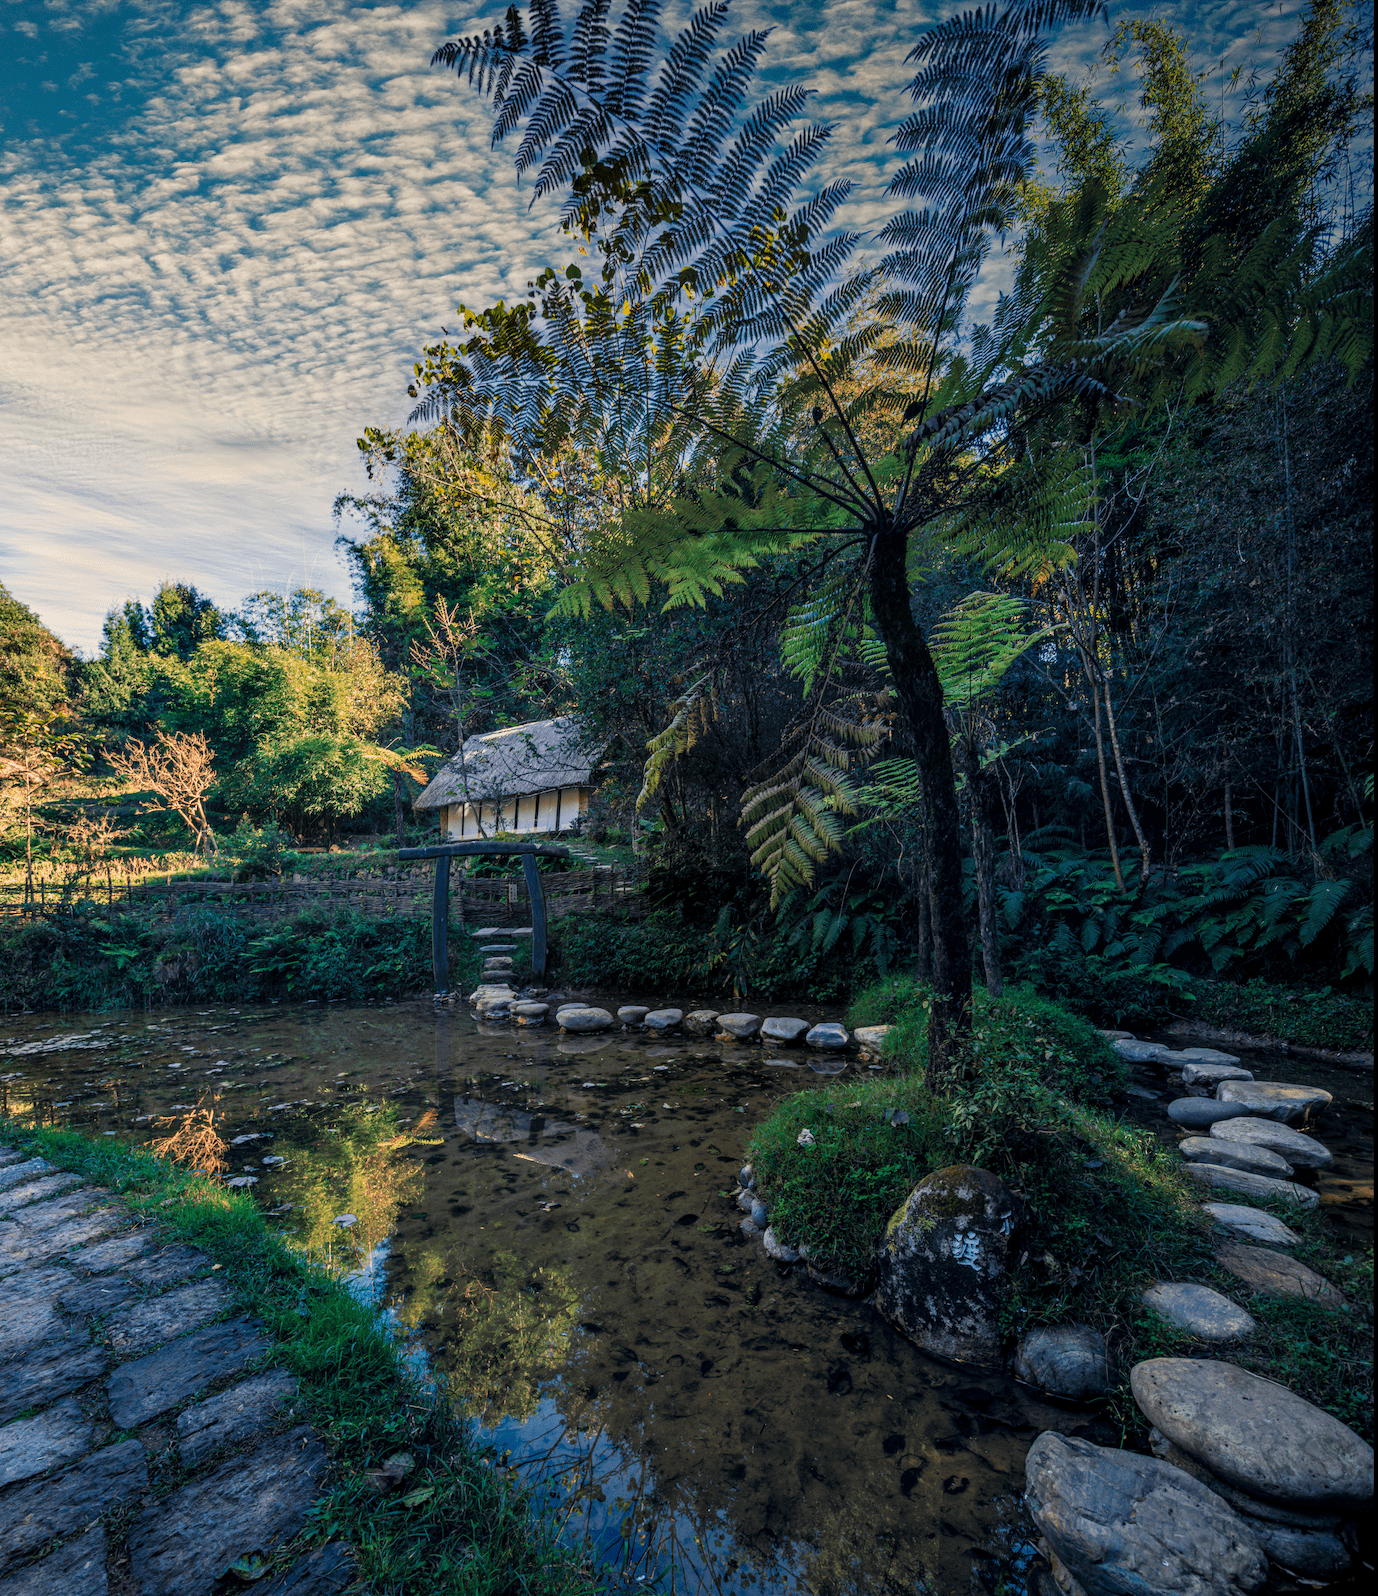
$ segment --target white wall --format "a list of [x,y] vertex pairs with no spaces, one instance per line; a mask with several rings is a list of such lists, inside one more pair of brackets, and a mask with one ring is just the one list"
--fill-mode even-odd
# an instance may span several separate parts
[[452,841],[467,841],[503,835],[547,834],[571,829],[588,810],[590,788],[573,786],[535,794],[447,806],[446,837]]

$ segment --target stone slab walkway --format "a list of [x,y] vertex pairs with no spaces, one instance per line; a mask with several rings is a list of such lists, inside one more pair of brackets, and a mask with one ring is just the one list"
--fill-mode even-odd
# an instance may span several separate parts
[[[296,1413],[296,1379],[271,1364],[271,1340],[252,1319],[228,1315],[233,1300],[206,1256],[191,1246],[160,1246],[158,1237],[106,1191],[0,1146],[0,1596],[209,1596],[239,1582],[223,1578],[230,1562],[252,1552],[268,1557],[302,1530],[308,1509],[322,1492],[328,1461],[324,1446]],[[301,1556],[285,1574],[253,1586],[264,1596],[338,1596],[356,1580],[350,1548],[334,1543]]]

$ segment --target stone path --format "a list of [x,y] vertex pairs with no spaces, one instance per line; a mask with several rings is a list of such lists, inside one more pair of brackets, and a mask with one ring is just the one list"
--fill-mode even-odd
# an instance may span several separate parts
[[[295,1413],[296,1381],[286,1371],[268,1367],[272,1344],[260,1325],[232,1312],[232,1299],[206,1255],[189,1246],[165,1245],[106,1191],[0,1146],[0,1596],[210,1596],[233,1560],[255,1552],[268,1557],[302,1530],[308,1508],[321,1493],[329,1459],[320,1441]],[[338,1596],[355,1578],[351,1552],[337,1543],[304,1554],[287,1573],[254,1586],[264,1596]]]

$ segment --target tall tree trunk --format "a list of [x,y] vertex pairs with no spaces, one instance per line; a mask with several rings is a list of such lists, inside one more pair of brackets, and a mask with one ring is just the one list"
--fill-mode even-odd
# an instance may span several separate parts
[[919,871],[918,944],[915,974],[919,984],[931,989],[933,977],[932,950],[932,921],[929,885],[930,871],[928,859],[928,847],[926,838],[922,841]]
[[991,815],[994,798],[990,771],[981,769],[978,751],[969,736],[958,739],[957,757],[967,784],[973,839],[973,853],[982,955],[987,992],[993,998],[999,998],[1003,990],[995,886],[995,843]]
[[1142,882],[1147,883],[1149,867],[1149,850],[1130,791],[1115,723],[1109,679],[1102,672],[1101,687],[1104,698],[1111,745],[1122,796],[1139,848],[1142,864]]
[[393,771],[395,833],[397,849],[405,847],[405,810],[404,795],[400,773]]
[[1099,777],[1107,835],[1117,887],[1122,894],[1126,891],[1114,829],[1112,805],[1108,780],[1102,729],[1102,707],[1100,693],[1092,671],[1088,668],[1086,672],[1092,691],[1094,710],[1094,729]]
[[956,1065],[960,1038],[970,1029],[971,957],[963,904],[961,831],[950,740],[944,715],[941,682],[922,630],[913,617],[906,568],[907,536],[887,524],[876,531],[870,570],[869,593],[876,629],[882,640],[921,779],[920,813],[928,844],[933,973],[929,1031],[929,1081],[938,1085]]
[[1227,850],[1233,852],[1235,848],[1232,801],[1232,783],[1227,774],[1224,789],[1224,818]]

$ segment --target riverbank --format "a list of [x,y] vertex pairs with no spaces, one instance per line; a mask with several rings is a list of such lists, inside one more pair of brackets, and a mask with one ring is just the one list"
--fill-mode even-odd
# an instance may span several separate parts
[[131,1578],[146,1596],[208,1594],[230,1567],[271,1596],[332,1596],[356,1577],[371,1590],[576,1596],[595,1587],[577,1558],[556,1546],[525,1493],[505,1475],[440,1393],[422,1390],[375,1311],[281,1242],[250,1198],[119,1144],[8,1122],[0,1125],[0,1294],[6,1302],[6,1428],[0,1431],[0,1575],[32,1569],[33,1590],[75,1596],[106,1591],[106,1576]]

